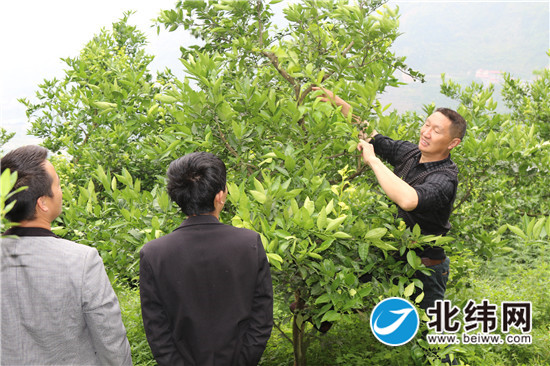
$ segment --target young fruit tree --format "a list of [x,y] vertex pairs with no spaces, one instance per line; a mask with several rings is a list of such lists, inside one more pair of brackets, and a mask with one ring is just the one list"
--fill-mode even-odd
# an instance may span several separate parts
[[144,243],[171,231],[181,220],[163,189],[163,174],[169,162],[186,153],[199,150],[213,152],[228,165],[229,202],[221,221],[260,232],[272,268],[276,300],[276,329],[293,344],[295,364],[305,365],[308,344],[316,332],[325,332],[346,313],[367,311],[383,296],[412,297],[423,285],[412,277],[417,270],[425,271],[413,249],[430,241],[443,246],[448,239],[421,236],[419,228],[411,231],[395,219],[396,208],[385,199],[374,179],[363,164],[356,149],[359,128],[330,104],[321,101],[313,86],[327,87],[352,103],[354,114],[379,122],[378,128],[394,137],[411,138],[416,126],[402,128],[398,137],[376,97],[386,89],[400,84],[394,75],[399,70],[419,79],[423,76],[407,67],[390,49],[398,34],[398,12],[379,1],[310,1],[288,4],[283,19],[276,20],[272,8],[277,1],[179,1],[174,9],[162,11],[156,25],[173,31],[182,26],[198,39],[196,46],[181,46],[184,80],[179,79],[168,69],[153,80],[146,67],[152,58],[143,52],[144,36],[127,22],[128,15],[88,43],[78,58],[64,60],[69,67],[63,80],[44,81],[37,104],[25,101],[35,135],[46,137],[45,146],[54,151],[67,151],[67,160],[59,169],[67,178],[62,232],[76,241],[98,247],[113,280],[134,282],[137,277],[138,251]]
[[[366,118],[383,112],[375,97],[389,87],[399,86],[394,74],[398,69],[417,77],[422,76],[404,66],[404,59],[394,55],[389,48],[398,35],[398,16],[396,10],[382,5],[383,1],[361,1],[353,4],[346,1],[311,1],[288,5],[284,12],[286,26],[276,27],[270,4],[259,1],[179,1],[174,9],[161,12],[157,25],[173,31],[182,26],[199,39],[199,46],[181,47],[184,70],[188,77],[163,84],[161,93],[155,97],[170,124],[158,138],[163,154],[167,153],[164,147],[175,147],[169,159],[177,158],[176,146],[186,145],[193,149],[208,150],[220,156],[229,167],[229,207],[223,220],[260,232],[273,269],[274,287],[280,308],[274,310],[278,320],[275,325],[294,346],[295,365],[305,365],[309,333],[328,330],[343,314],[368,308],[382,295],[410,296],[421,283],[410,278],[422,265],[412,249],[423,240],[418,231],[410,232],[394,220],[395,208],[382,199],[371,177],[366,179],[366,170],[356,152],[358,128],[330,104],[321,102],[312,91],[313,86],[323,86],[334,90],[344,98],[354,101],[355,113]],[[285,325],[290,319],[292,334],[286,334]]]

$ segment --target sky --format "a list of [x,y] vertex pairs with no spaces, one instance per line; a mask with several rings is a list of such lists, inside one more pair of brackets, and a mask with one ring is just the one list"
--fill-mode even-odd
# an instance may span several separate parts
[[[39,139],[26,135],[29,125],[24,105],[18,102],[18,98],[33,99],[40,83],[45,79],[63,78],[64,63],[59,59],[69,57],[76,57],[88,41],[103,28],[110,29],[112,24],[122,17],[125,11],[134,10],[136,13],[130,17],[130,24],[135,24],[147,37],[149,44],[146,49],[147,53],[155,56],[155,60],[150,64],[151,72],[169,67],[177,76],[181,66],[179,59],[179,48],[173,45],[187,44],[193,40],[181,29],[171,33],[163,30],[157,35],[156,28],[152,28],[152,19],[156,17],[161,9],[171,9],[177,0],[96,0],[92,2],[73,0],[24,0],[12,1],[6,0],[0,2],[0,33],[2,49],[0,60],[0,125],[10,132],[17,132],[16,137],[3,147],[4,152],[23,145],[39,143]],[[389,4],[403,3],[403,9],[412,4],[446,2],[473,2],[469,0],[390,0]],[[547,0],[526,1],[516,0],[499,1],[502,2],[529,3],[543,3],[548,4]],[[406,33],[401,40],[414,48],[414,40],[407,39]],[[419,94],[411,88],[398,91],[404,94]],[[400,30],[407,26],[407,16],[402,16]],[[397,94],[383,97],[390,100],[402,98]],[[500,2],[494,0],[484,2]]]
[[151,20],[163,9],[171,9],[176,0],[96,0],[92,1],[64,0],[26,0],[10,1],[0,1],[0,30],[2,49],[0,60],[0,125],[10,132],[16,132],[16,137],[5,147],[4,152],[20,146],[41,142],[37,138],[26,136],[26,132],[29,127],[24,106],[16,100],[22,98],[33,98],[42,80],[63,77],[64,63],[59,59],[69,57],[76,57],[88,41],[103,28],[110,29],[112,24],[122,17],[125,12],[131,10],[137,12],[130,17],[130,23],[137,25],[140,30],[145,33],[149,42],[146,52],[157,56],[151,65],[151,69],[179,68],[179,48],[166,45],[186,43],[185,33],[176,31],[172,33],[163,31],[157,37],[156,28],[151,28]]

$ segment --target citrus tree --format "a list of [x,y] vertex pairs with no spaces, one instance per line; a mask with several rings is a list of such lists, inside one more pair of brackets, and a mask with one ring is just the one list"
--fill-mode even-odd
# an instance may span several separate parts
[[[223,218],[226,222],[258,231],[261,235],[273,269],[274,287],[278,302],[276,326],[293,345],[296,365],[305,364],[310,332],[325,331],[345,313],[369,308],[379,296],[411,296],[420,282],[410,278],[421,265],[412,248],[431,238],[421,238],[419,232],[410,232],[394,221],[395,208],[382,199],[372,179],[362,177],[365,170],[356,151],[358,129],[329,104],[321,103],[312,92],[313,85],[325,86],[354,102],[355,111],[366,118],[383,113],[375,97],[387,88],[398,85],[393,72],[400,70],[421,77],[405,66],[404,59],[394,55],[389,48],[398,35],[398,15],[394,9],[380,6],[382,1],[367,1],[351,4],[346,1],[314,1],[288,5],[284,12],[288,27],[274,27],[270,5],[260,1],[199,2],[182,0],[174,9],[163,11],[157,20],[158,26],[172,30],[183,27],[200,39],[199,46],[182,47],[182,62],[187,78],[165,83],[158,97],[159,110],[177,121],[170,124],[158,138],[153,150],[174,160],[181,151],[170,152],[172,147],[184,144],[194,149],[208,150],[220,156],[229,167],[229,208]],[[287,334],[285,324],[290,320],[292,332]]]
[[[388,88],[400,85],[394,74],[398,69],[418,78],[422,78],[389,49],[398,34],[398,10],[383,6],[384,1],[310,1],[289,5],[284,11],[286,26],[276,27],[270,4],[260,1],[179,1],[174,9],[162,11],[156,25],[174,30],[182,26],[199,39],[199,46],[182,46],[182,64],[186,77],[180,81],[168,70],[153,81],[147,67],[152,57],[143,53],[144,36],[127,22],[129,14],[89,42],[77,58],[64,60],[68,66],[65,79],[46,81],[40,87],[38,103],[24,102],[33,125],[32,133],[45,139],[46,148],[67,153],[57,164],[65,176],[65,212],[54,231],[81,243],[97,246],[114,281],[136,283],[138,251],[145,242],[171,231],[181,219],[165,194],[163,175],[169,161],[195,150],[209,151],[221,157],[229,168],[229,204],[221,220],[260,232],[272,267],[277,305],[277,327],[293,345],[296,364],[305,364],[309,332],[325,331],[345,313],[367,309],[381,296],[411,296],[420,282],[410,279],[415,271],[423,268],[412,249],[431,238],[421,237],[418,230],[411,232],[393,218],[397,211],[381,195],[372,177],[365,177],[365,169],[356,151],[358,129],[329,104],[320,102],[312,91],[314,85],[326,86],[353,102],[354,111],[365,118],[383,115],[376,96]],[[401,129],[401,135],[408,135],[409,129]],[[392,121],[382,118],[382,126]]]
[[69,160],[66,172],[71,177],[71,181],[85,184],[90,177],[90,173],[99,164],[116,173],[122,173],[123,168],[140,179],[150,190],[155,176],[161,168],[143,152],[143,143],[149,137],[163,130],[163,119],[151,113],[157,106],[153,98],[160,91],[147,67],[154,58],[143,49],[146,43],[145,35],[127,23],[131,13],[126,13],[123,18],[113,24],[112,30],[104,29],[90,41],[86,45],[77,57],[62,59],[66,65],[65,76],[61,79],[44,80],[37,93],[37,102],[23,99],[31,125],[30,133],[43,139],[43,145],[51,151],[63,153]]

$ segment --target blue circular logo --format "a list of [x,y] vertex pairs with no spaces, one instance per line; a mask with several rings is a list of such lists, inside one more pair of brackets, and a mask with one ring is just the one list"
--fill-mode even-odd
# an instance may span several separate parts
[[377,304],[371,313],[370,322],[372,332],[379,341],[390,346],[399,346],[408,342],[414,337],[418,330],[419,326],[419,316],[414,306],[408,301],[402,298],[392,297],[384,300]]

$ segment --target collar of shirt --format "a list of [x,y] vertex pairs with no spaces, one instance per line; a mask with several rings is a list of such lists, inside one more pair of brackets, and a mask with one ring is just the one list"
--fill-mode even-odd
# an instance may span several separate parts
[[195,225],[212,224],[221,224],[221,223],[215,216],[207,214],[203,215],[190,216],[175,230],[180,229],[186,227]]
[[450,154],[444,159],[432,162],[420,163],[418,159],[418,165],[424,166],[427,171],[433,170],[445,165],[453,165],[453,163],[451,159],[451,155]]
[[9,229],[1,235],[6,236],[11,235],[21,237],[44,237],[49,236],[57,238],[61,238],[56,235],[51,231],[47,229],[43,228],[35,227],[21,227],[17,226]]

